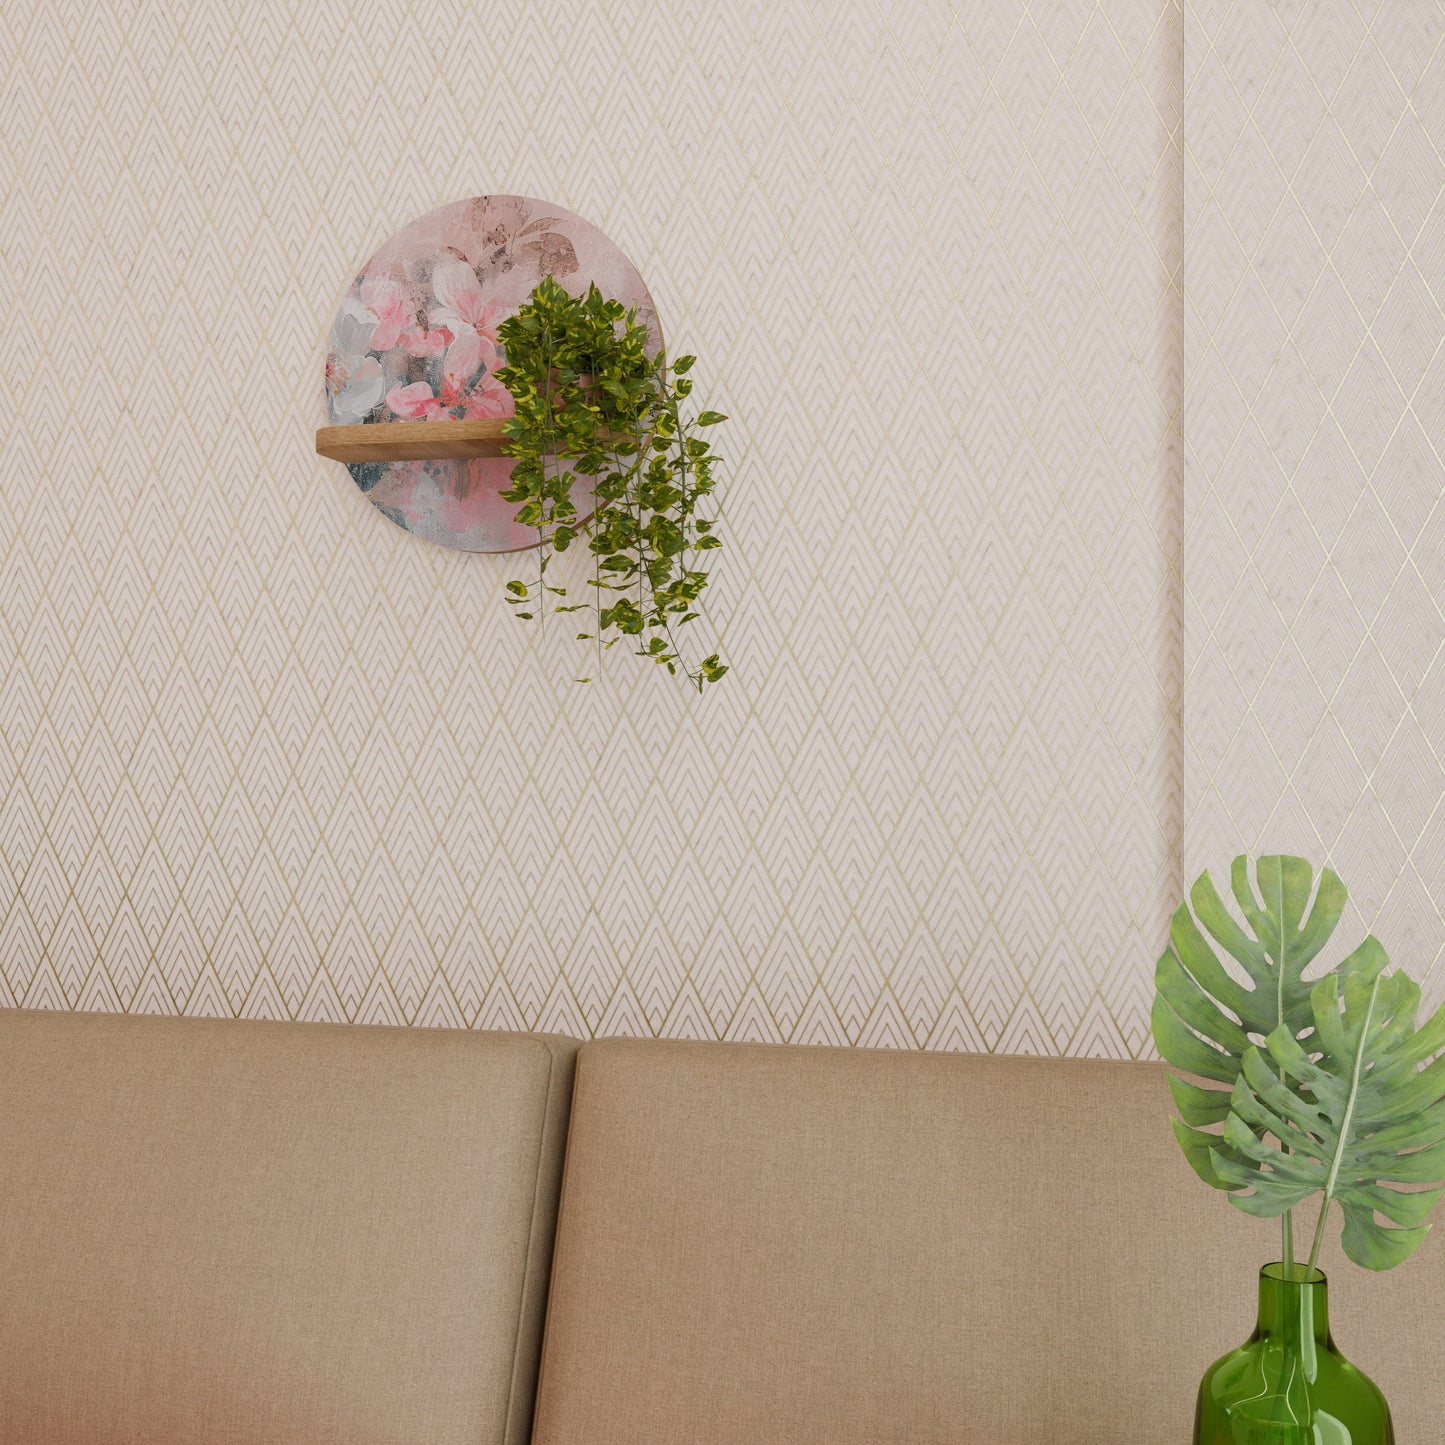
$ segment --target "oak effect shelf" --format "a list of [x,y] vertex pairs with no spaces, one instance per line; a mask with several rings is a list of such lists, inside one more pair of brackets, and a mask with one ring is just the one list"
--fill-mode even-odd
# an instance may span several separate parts
[[499,418],[462,420],[385,422],[323,427],[317,430],[315,449],[319,455],[345,463],[385,463],[414,460],[464,459],[502,456],[504,420]]

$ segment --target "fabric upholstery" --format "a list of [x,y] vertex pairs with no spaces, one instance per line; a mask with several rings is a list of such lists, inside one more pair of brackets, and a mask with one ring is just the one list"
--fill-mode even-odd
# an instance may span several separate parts
[[[1278,1226],[1249,1219],[1193,1177],[1171,1137],[1165,1076],[1157,1065],[739,1045],[612,1041],[585,1045],[579,1060],[534,1437],[538,1445],[755,1445],[759,1442],[978,1445],[1180,1445],[1189,1439],[1196,1383],[1212,1359],[1243,1341],[1253,1326],[1258,1266],[1278,1257]],[[1334,1224],[1329,1257],[1335,1334],[1343,1349],[1387,1391],[1404,1444],[1438,1440],[1445,1397],[1445,1242],[1437,1232],[1399,1271],[1378,1278],[1339,1261]]]
[[519,1445],[527,1441],[575,1045],[565,1040],[504,1034],[0,1011],[0,1442],[29,1445]]

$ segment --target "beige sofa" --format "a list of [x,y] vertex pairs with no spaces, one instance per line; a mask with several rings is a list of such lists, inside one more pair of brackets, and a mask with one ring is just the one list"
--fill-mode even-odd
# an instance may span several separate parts
[[[756,1445],[756,1441],[1155,1445],[1188,1441],[1194,1388],[1208,1361],[1249,1332],[1257,1265],[1273,1256],[1274,1230],[1239,1214],[1193,1179],[1170,1138],[1162,1073],[1155,1065],[611,1040],[576,1046],[540,1037],[0,1012],[0,1441],[39,1444],[383,1445],[551,1445]],[[1402,1445],[1440,1441],[1445,1391],[1445,1239],[1436,1233],[1401,1270],[1376,1278],[1331,1258],[1334,1323],[1341,1346],[1387,1390]],[[539,1320],[551,1260],[544,1345]]]
[[0,1011],[0,1445],[402,1445],[525,1445],[529,1431],[575,1043],[518,1035]]

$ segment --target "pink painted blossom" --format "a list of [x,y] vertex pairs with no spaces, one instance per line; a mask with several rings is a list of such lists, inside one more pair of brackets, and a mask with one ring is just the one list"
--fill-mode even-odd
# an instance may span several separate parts
[[386,395],[386,405],[398,416],[410,419],[441,420],[445,414],[441,403],[434,394],[430,385],[423,380],[405,386],[395,385]]
[[381,352],[389,350],[396,346],[403,332],[416,322],[415,308],[405,290],[385,275],[368,275],[363,278],[360,289],[360,301],[377,319],[377,326],[370,343],[371,349]]
[[514,403],[511,394],[489,371],[479,378],[465,398],[466,406],[463,414],[466,419],[508,417],[514,415]]
[[453,339],[453,333],[445,327],[435,325],[426,331],[420,324],[413,324],[404,330],[400,338],[400,344],[411,356],[422,358],[444,351]]
[[500,307],[486,302],[481,286],[471,266],[459,259],[444,259],[437,262],[432,271],[432,288],[439,305],[431,310],[430,321],[433,326],[445,326],[457,336],[469,328],[495,347]]
[[441,391],[442,403],[447,406],[455,405],[468,382],[482,363],[483,353],[483,342],[474,330],[468,328],[460,331],[448,349],[444,358]]

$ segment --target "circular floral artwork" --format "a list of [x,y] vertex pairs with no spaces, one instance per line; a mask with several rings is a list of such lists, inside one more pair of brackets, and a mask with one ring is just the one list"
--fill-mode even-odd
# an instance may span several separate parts
[[[549,273],[572,294],[582,295],[594,281],[605,296],[635,307],[655,346],[663,342],[655,308],[639,274],[623,254],[592,224],[557,206],[521,196],[483,196],[444,205],[399,230],[377,250],[351,284],[335,316],[326,365],[327,406],[331,424],[405,424],[410,421],[507,417],[513,413],[511,397],[494,373],[506,362],[496,334],[499,324],[519,309],[539,281]],[[512,462],[506,458],[348,464],[354,480],[371,501],[399,527],[438,544],[476,552],[510,551],[537,544],[537,533],[514,525],[511,506],[498,496],[509,484]],[[585,478],[579,478],[573,496],[585,505]]]

